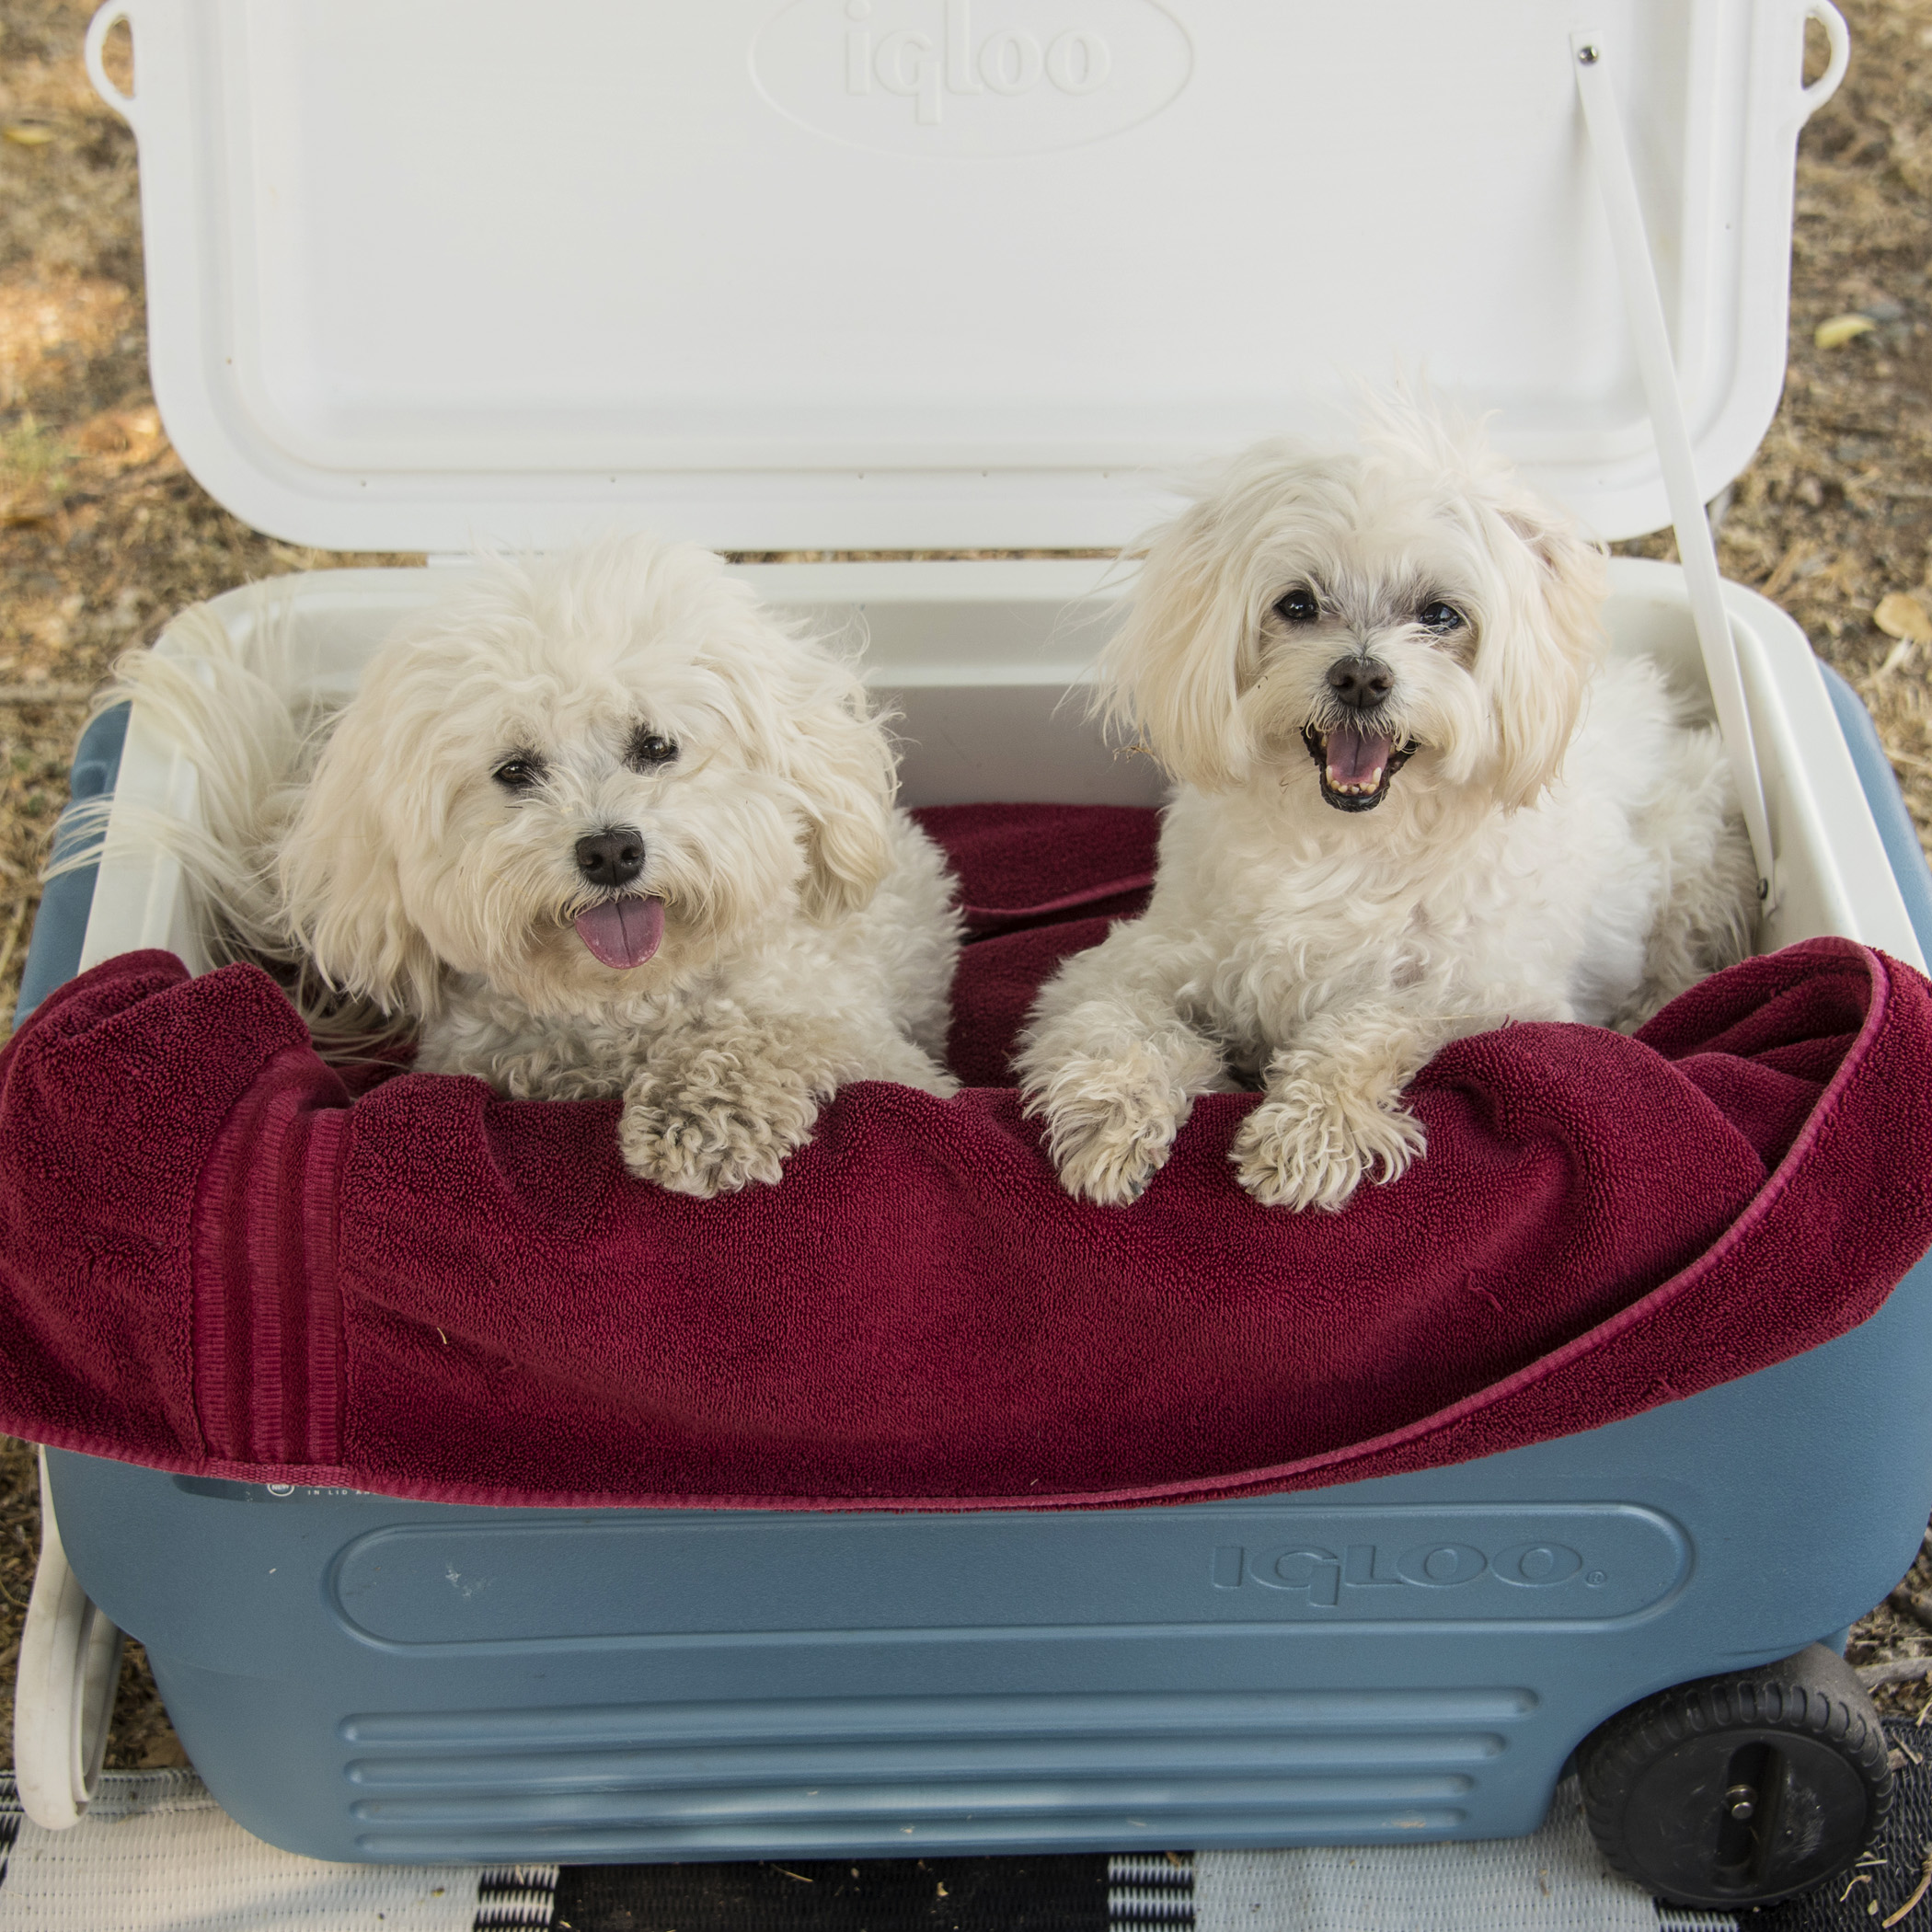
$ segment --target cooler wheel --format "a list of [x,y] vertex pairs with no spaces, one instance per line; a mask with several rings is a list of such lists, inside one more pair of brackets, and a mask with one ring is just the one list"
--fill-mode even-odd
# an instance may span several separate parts
[[1697,1680],[1658,1693],[1607,1719],[1579,1749],[1579,1767],[1588,1823],[1610,1864],[1673,1904],[1716,1908],[1763,1904],[1813,1887],[1845,1869],[1871,1843],[1889,1811],[1892,1795],[1888,1747],[1876,1709],[1849,1666],[1823,1645],[1813,1645],[1791,1659],[1759,1670]]

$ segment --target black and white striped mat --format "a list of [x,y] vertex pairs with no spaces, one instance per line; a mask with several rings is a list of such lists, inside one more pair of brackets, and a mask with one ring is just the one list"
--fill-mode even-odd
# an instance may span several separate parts
[[1932,1757],[1923,1767],[1905,1761],[1887,1838],[1857,1874],[1803,1900],[1744,1917],[1668,1909],[1606,1870],[1589,1837],[1572,1784],[1560,1788],[1548,1823],[1529,1839],[1427,1846],[1151,1855],[491,1869],[346,1866],[309,1860],[263,1846],[225,1817],[190,1771],[109,1774],[87,1818],[69,1833],[47,1833],[21,1818],[11,1779],[0,1776],[0,1932],[1830,1932],[1895,1923],[1904,1932],[1932,1932],[1932,1894],[1900,1917],[1932,1848]]

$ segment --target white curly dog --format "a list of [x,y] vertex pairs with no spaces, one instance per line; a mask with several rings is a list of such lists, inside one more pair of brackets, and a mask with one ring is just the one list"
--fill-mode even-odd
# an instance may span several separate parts
[[1198,1094],[1259,1085],[1263,1096],[1230,1151],[1242,1187],[1261,1203],[1339,1209],[1364,1179],[1398,1177],[1425,1149],[1403,1089],[1447,1041],[1516,1019],[1635,1026],[1690,983],[1749,949],[1756,885],[1727,760],[1714,730],[1692,726],[1651,661],[1606,661],[1600,621],[1605,581],[1601,550],[1520,488],[1474,435],[1400,401],[1374,408],[1359,447],[1340,453],[1272,441],[1237,456],[1149,542],[1128,617],[1099,661],[1100,707],[1135,730],[1179,785],[1166,815],[1150,909],[1066,964],[1041,995],[1016,1057],[1023,1088],[1065,1188],[1098,1203],[1131,1202],[1165,1160]]
[[512,1098],[623,1097],[622,1155],[634,1174],[699,1197],[779,1179],[783,1159],[810,1137],[821,1104],[849,1081],[893,1080],[941,1097],[958,1089],[940,1064],[960,928],[941,853],[894,804],[895,751],[852,662],[772,612],[699,546],[627,536],[534,559],[483,559],[378,650],[352,698],[318,724],[305,716],[290,676],[264,675],[207,612],[172,629],[169,650],[126,660],[118,691],[153,707],[197,764],[206,831],[186,856],[229,954],[296,962],[284,975],[322,1038],[397,1019],[417,1035],[419,1070],[477,1075]]

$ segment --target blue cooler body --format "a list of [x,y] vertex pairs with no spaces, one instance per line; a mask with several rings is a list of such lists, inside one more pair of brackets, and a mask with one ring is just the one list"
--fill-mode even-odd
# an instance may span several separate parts
[[[983,552],[1112,555],[1172,507],[1160,478],[1214,449],[1328,420],[1336,376],[1424,362],[1478,412],[1498,408],[1527,479],[1612,538],[1700,520],[1772,421],[1784,374],[1793,167],[1799,129],[1845,72],[1845,24],[1823,0],[1605,0],[1586,37],[1527,0],[1466,9],[1133,0],[1026,14],[1041,38],[960,6],[723,0],[706,7],[286,6],[116,0],[89,32],[90,73],[139,133],[154,385],[183,462],[238,517],[294,543],[449,558],[478,540],[545,548],[617,523],[749,556],[909,559],[762,564],[773,601],[840,609],[926,764],[923,801],[1153,799],[1063,702],[1096,641],[1010,585],[1049,562],[935,561]],[[498,1509],[186,1478],[56,1452],[46,1462],[66,1558],[95,1604],[145,1647],[179,1734],[216,1799],[261,1838],[324,1859],[512,1863],[1369,1843],[1527,1833],[1581,1739],[1649,1692],[1838,1639],[1909,1566],[1932,1507],[1932,1268],[1921,1262],[1863,1328],[1778,1366],[1607,1427],[1466,1465],[1275,1498],[1170,1508],[944,1515]],[[1842,770],[1864,870],[1829,904],[1814,858],[1833,842],[1800,751],[1831,737],[1801,637],[1723,653],[1715,561],[1696,615],[1739,771],[1762,787],[1800,891],[1769,903],[1769,944],[1834,930],[1890,886]],[[1932,955],[1932,884],[1868,720],[1837,684],[1833,696],[1923,949]],[[1680,572],[1625,563],[1624,641],[1696,669]],[[27,969],[27,1007],[77,970],[92,882],[78,872],[49,887]],[[430,588],[311,577],[306,620],[324,644]],[[83,741],[75,792],[112,787],[122,723],[109,714]],[[116,87],[100,52],[115,19],[132,20],[139,92]],[[1808,18],[1831,42],[1826,73],[1802,81]],[[155,801],[193,784],[159,756]]]
[[[1570,1753],[1604,1718],[1662,1686],[1772,1661],[1843,1634],[1909,1567],[1932,1506],[1932,1415],[1922,1397],[1932,1344],[1932,1261],[1921,1261],[1864,1327],[1782,1364],[1604,1428],[1460,1466],[1271,1499],[1157,1509],[946,1515],[527,1510],[420,1504],[349,1491],[209,1481],[53,1451],[47,1466],[68,1558],[93,1600],[144,1646],[179,1734],[214,1796],[252,1833],[293,1850],[339,1860],[554,1862],[1330,1844],[1522,1834],[1539,1823]],[[1847,686],[1827,682],[1916,929],[1932,948],[1932,881],[1869,722]],[[33,940],[23,1007],[72,973],[91,886],[85,873],[52,888]],[[111,787],[121,721],[111,713],[92,727],[75,766],[77,794]]]

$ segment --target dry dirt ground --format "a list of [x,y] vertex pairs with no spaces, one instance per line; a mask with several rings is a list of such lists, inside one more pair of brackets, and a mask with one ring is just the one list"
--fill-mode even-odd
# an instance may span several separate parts
[[[147,385],[136,163],[132,137],[91,93],[79,57],[88,6],[70,0],[0,0],[0,1012],[11,1013],[47,835],[63,802],[65,771],[88,695],[121,650],[146,642],[178,607],[264,574],[366,560],[302,551],[251,533],[214,504],[182,470],[162,432]],[[1780,600],[1871,705],[1923,835],[1932,834],[1932,0],[1840,0],[1853,29],[1856,57],[1845,88],[1803,134],[1800,166],[1788,382],[1776,424],[1734,493],[1719,535],[1726,573]],[[12,1670],[39,1533],[29,1450],[0,1443],[0,1752],[10,1749]],[[124,1767],[181,1761],[137,1647],[130,1648],[109,1763]],[[1909,1608],[1886,1604],[1857,1627],[1854,1662],[1932,1652],[1932,1629]],[[1883,1702],[1916,1713],[1932,1696],[1932,1683],[1883,1691]],[[1932,1593],[1932,1566],[1921,1558],[1910,1585]],[[1668,556],[1668,541],[1630,546]]]

